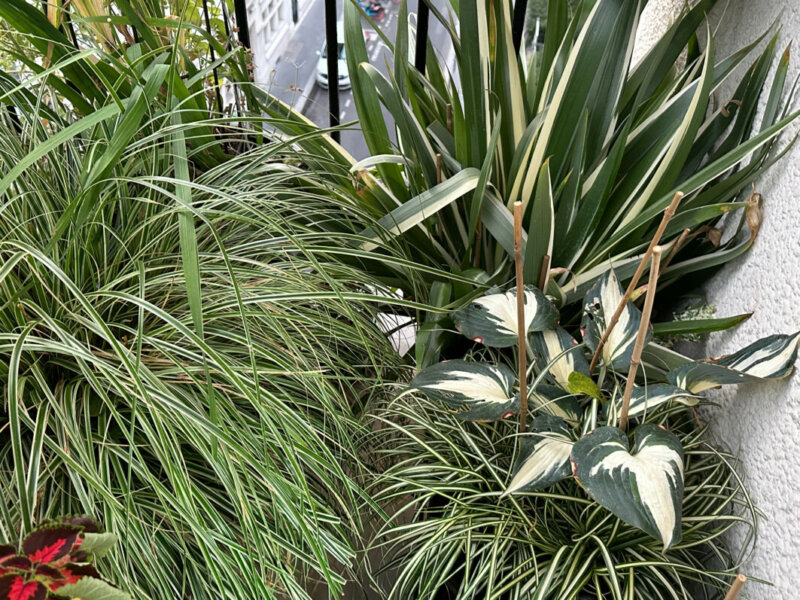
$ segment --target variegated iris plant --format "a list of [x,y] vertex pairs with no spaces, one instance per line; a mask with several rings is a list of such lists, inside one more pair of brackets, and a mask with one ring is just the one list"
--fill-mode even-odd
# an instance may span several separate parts
[[[522,495],[534,496],[534,508],[543,497],[557,498],[566,493],[560,483],[575,479],[578,485],[576,501],[583,503],[577,521],[571,524],[566,507],[556,511],[573,542],[564,548],[577,548],[578,542],[594,535],[607,560],[595,577],[583,581],[581,572],[563,580],[600,596],[607,588],[615,599],[626,582],[634,598],[633,560],[610,556],[628,544],[638,529],[657,542],[649,549],[663,565],[652,566],[653,556],[638,555],[642,568],[671,570],[669,555],[697,544],[698,519],[683,520],[686,453],[691,454],[695,473],[701,428],[694,407],[703,400],[699,394],[718,385],[787,377],[797,357],[800,334],[768,336],[729,356],[695,361],[653,343],[648,332],[646,351],[628,404],[631,426],[627,432],[618,427],[623,393],[642,312],[629,300],[600,353],[599,369],[590,374],[588,359],[605,332],[607,320],[624,298],[620,284],[613,269],[585,294],[579,342],[558,323],[558,314],[549,298],[536,288],[526,288],[524,302],[528,357],[533,360],[528,372],[530,414],[520,415],[527,425],[525,434],[507,427],[501,429],[509,443],[495,443],[489,432],[481,443],[493,449],[482,454],[487,462],[508,465],[504,475],[493,468],[497,480],[482,488],[482,494],[493,496],[513,510]],[[435,404],[441,402],[462,421],[495,422],[518,414],[520,403],[518,381],[513,369],[517,337],[516,292],[493,290],[453,315],[460,332],[487,349],[480,352],[497,362],[455,360],[438,363],[416,374],[405,397],[417,390]],[[554,549],[547,549],[549,559],[537,558],[552,568],[528,568],[528,589],[537,590],[536,598],[549,598],[552,574],[559,562],[553,558]],[[723,487],[707,482],[692,486],[691,495],[724,494]],[[516,575],[498,578],[519,591],[526,569],[515,567]],[[551,528],[547,515],[534,514],[532,528]],[[735,500],[722,503],[715,518],[726,519]],[[585,556],[567,565],[593,573]],[[500,446],[515,456],[504,458],[496,454]],[[569,569],[562,561],[559,571],[563,575]],[[684,531],[691,539],[681,546]],[[714,450],[700,452],[713,458]]]

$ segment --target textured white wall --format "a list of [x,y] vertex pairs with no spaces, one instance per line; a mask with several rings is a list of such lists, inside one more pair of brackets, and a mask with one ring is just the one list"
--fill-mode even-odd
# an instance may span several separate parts
[[[712,424],[714,436],[740,456],[741,466],[754,502],[766,514],[760,525],[757,546],[744,568],[745,574],[772,582],[773,587],[753,582],[747,584],[743,596],[755,600],[800,600],[800,586],[797,569],[800,565],[800,396],[800,376],[796,373],[791,379],[773,383],[731,386],[714,393],[714,400],[721,404],[704,415]],[[755,245],[747,255],[729,264],[706,285],[708,300],[717,305],[719,317],[754,311],[753,317],[733,331],[712,335],[707,344],[708,356],[732,352],[766,335],[800,331],[800,210],[800,143],[756,185],[764,200],[764,221]],[[753,40],[780,16],[783,26],[778,45],[781,52],[793,38],[800,44],[800,0],[721,0],[710,21],[717,27],[717,57],[726,56]],[[684,0],[651,0],[642,18],[635,56],[642,56],[684,4]],[[799,74],[796,59],[786,79],[791,83]],[[790,138],[799,132],[795,126],[785,137]],[[732,544],[740,547],[742,539],[734,537]]]
[[[745,568],[746,574],[773,582],[774,588],[751,582],[746,586],[748,598],[760,600],[791,600],[800,598],[797,568],[800,564],[800,402],[800,377],[796,373],[788,380],[761,385],[748,384],[723,389],[714,396],[722,405],[708,414],[716,437],[739,454],[754,502],[766,514],[761,523],[756,549]],[[760,337],[774,333],[792,333],[800,328],[800,214],[797,209],[800,192],[800,144],[796,146],[756,184],[763,197],[764,222],[754,246],[747,255],[729,264],[707,286],[709,301],[716,304],[720,316],[753,311],[754,315],[734,331],[711,336],[706,349],[712,356],[737,350]],[[782,51],[792,38],[800,42],[800,0],[731,0],[718,29],[718,56],[723,56],[751,41],[768,28],[780,14],[783,25],[777,48]],[[791,83],[798,74],[798,63],[795,59],[787,80]],[[799,129],[795,126],[786,137],[794,136]]]

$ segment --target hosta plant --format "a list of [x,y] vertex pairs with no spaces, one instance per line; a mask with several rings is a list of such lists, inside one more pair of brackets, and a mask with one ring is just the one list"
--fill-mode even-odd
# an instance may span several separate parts
[[[524,349],[517,348],[516,291],[495,290],[452,315],[457,327],[478,345],[472,360],[453,360],[435,364],[419,372],[382,418],[388,445],[377,443],[382,449],[396,448],[395,463],[386,470],[379,486],[379,498],[398,507],[396,517],[403,519],[412,511],[411,524],[401,521],[383,531],[375,545],[388,551],[387,567],[400,570],[391,593],[395,598],[424,597],[449,589],[451,598],[670,598],[677,597],[716,598],[726,588],[738,565],[718,536],[738,522],[752,523],[739,509],[751,507],[734,467],[735,459],[709,445],[694,407],[705,401],[701,393],[718,385],[783,378],[793,370],[800,334],[768,336],[729,356],[695,361],[650,343],[647,316],[625,296],[613,269],[591,286],[584,298],[579,342],[557,323],[557,312],[548,297],[534,287],[524,289]],[[515,373],[519,351],[534,361],[527,373],[529,411],[519,415],[521,387]],[[644,343],[649,343],[641,366],[627,379]],[[596,371],[590,372],[590,358],[604,337]],[[610,317],[621,305],[622,313],[614,329],[609,327]]]
[[[513,231],[511,209],[516,201],[523,203],[523,265],[526,282],[545,281],[566,322],[578,318],[582,296],[614,265],[619,278],[627,281],[676,189],[686,193],[662,240],[673,258],[663,271],[662,286],[684,286],[687,274],[709,272],[749,249],[755,236],[718,238],[720,216],[748,209],[751,184],[783,154],[777,137],[798,114],[792,112],[792,93],[786,90],[789,49],[779,55],[776,35],[767,32],[731,55],[718,56],[706,19],[716,0],[693,2],[637,64],[631,59],[644,0],[610,0],[574,2],[550,0],[544,46],[529,57],[513,50],[510,1],[482,0],[446,4],[453,16],[431,9],[451,37],[454,61],[429,44],[424,73],[408,61],[408,48],[413,46],[413,28],[399,26],[394,44],[384,40],[395,52],[391,72],[386,76],[368,61],[356,2],[345,2],[345,35],[354,102],[371,156],[351,168],[366,193],[377,189],[389,200],[379,228],[365,228],[362,249],[380,252],[387,242],[399,237],[409,256],[423,264],[451,271],[451,278],[432,272],[414,293],[441,307],[456,305],[494,285],[504,285],[512,276]],[[424,342],[417,347],[418,365],[432,364],[449,341],[450,322],[442,311],[429,314],[422,327]],[[381,103],[394,119],[390,126],[384,121]],[[399,22],[408,14],[401,3]]]
[[92,563],[107,553],[118,540],[114,534],[104,532],[100,524],[88,517],[72,517],[42,522],[18,543],[0,545],[0,600],[43,600],[48,599],[109,600],[130,600],[130,596],[119,590],[102,578]]

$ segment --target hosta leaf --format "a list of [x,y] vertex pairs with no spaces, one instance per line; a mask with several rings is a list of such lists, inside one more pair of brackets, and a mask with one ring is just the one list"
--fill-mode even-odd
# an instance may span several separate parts
[[[608,272],[589,289],[584,299],[584,311],[581,325],[586,345],[592,352],[596,349],[609,321],[623,298],[623,290],[613,269]],[[629,301],[603,347],[602,353],[602,363],[617,371],[627,369],[630,363],[637,333],[641,319],[641,311]],[[650,339],[649,331],[645,343]]]
[[532,390],[530,390],[529,401],[535,404],[537,408],[550,415],[559,417],[572,425],[577,425],[580,419],[580,406],[576,397],[558,387],[540,383]]
[[[517,302],[515,289],[504,292],[491,293],[475,300],[466,307],[455,313],[453,318],[457,329],[467,337],[491,347],[509,347],[517,344]],[[540,290],[531,287],[525,289],[525,325],[527,333],[552,329],[556,327],[559,312]]]
[[569,458],[575,441],[569,436],[569,427],[562,419],[548,415],[542,415],[533,419],[530,429],[530,433],[521,438],[521,452],[514,466],[512,479],[502,496],[517,492],[542,489],[570,476],[571,470]]
[[800,332],[790,335],[774,335],[763,338],[735,353],[714,359],[687,363],[669,372],[667,378],[669,382],[692,393],[696,393],[725,384],[734,384],[767,379],[778,379],[788,376],[792,371],[797,357]]
[[679,439],[667,430],[652,424],[643,424],[634,431],[634,447],[630,451],[627,435],[617,427],[600,427],[575,443],[571,456],[574,475],[590,496],[616,516],[633,527],[637,527],[662,542],[665,550],[681,540],[681,507],[683,492],[683,452]]
[[421,392],[431,399],[440,401],[459,411],[458,417],[468,420],[490,421],[505,418],[518,410],[519,402],[517,395],[513,393],[514,374],[507,366],[455,360],[436,364],[420,372],[411,382],[411,388]]
[[[699,402],[699,397],[689,393],[684,389],[668,384],[653,384],[645,386],[634,386],[631,397],[628,416],[633,417],[641,415],[671,401],[678,402],[687,406],[696,406]],[[619,420],[621,409],[621,398],[617,398],[614,406]]]
[[589,375],[588,363],[581,349],[576,348],[578,342],[564,329],[560,327],[555,329],[532,333],[529,340],[533,352],[538,366],[542,369],[548,367],[550,373],[558,384],[564,389],[569,391],[569,378],[572,372],[577,372]]

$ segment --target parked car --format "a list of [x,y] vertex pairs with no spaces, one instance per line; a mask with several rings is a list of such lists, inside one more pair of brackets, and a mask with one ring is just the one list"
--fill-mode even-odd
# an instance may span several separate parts
[[[338,61],[338,85],[339,89],[349,89],[351,84],[346,59],[344,40],[344,29],[343,22],[337,22],[337,36],[338,46],[337,51]],[[328,88],[327,42],[325,40],[321,48],[317,53],[319,56],[316,72],[316,80],[319,85],[324,88]],[[365,41],[371,40],[373,35],[378,35],[374,32],[364,31]]]

